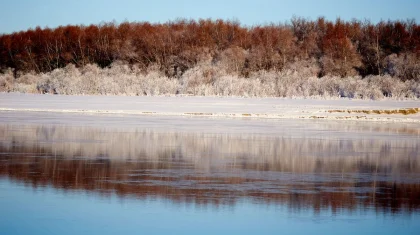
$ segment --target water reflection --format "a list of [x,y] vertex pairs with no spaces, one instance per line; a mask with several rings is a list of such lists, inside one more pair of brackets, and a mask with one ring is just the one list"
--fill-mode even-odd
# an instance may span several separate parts
[[242,199],[249,199],[261,204],[272,203],[284,205],[296,211],[311,209],[318,211],[328,209],[333,212],[344,210],[374,209],[382,213],[411,213],[420,209],[420,143],[418,130],[408,128],[397,129],[387,126],[381,129],[365,129],[355,124],[341,127],[341,131],[334,132],[324,127],[325,132],[314,132],[310,135],[274,135],[235,133],[165,132],[142,128],[113,128],[40,125],[0,125],[0,175],[26,184],[35,188],[50,186],[66,191],[81,190],[106,196],[116,194],[122,197],[169,199],[176,203],[189,203],[218,205],[222,204],[233,205]]

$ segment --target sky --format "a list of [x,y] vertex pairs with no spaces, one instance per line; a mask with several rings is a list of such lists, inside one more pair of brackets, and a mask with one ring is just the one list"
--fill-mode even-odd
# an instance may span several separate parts
[[368,19],[375,23],[381,20],[398,20],[415,19],[419,22],[420,0],[253,0],[213,0],[209,1],[191,0],[150,0],[146,1],[138,0],[73,0],[69,1],[55,0],[0,0],[0,33],[10,33],[40,26],[41,28],[48,27],[52,28],[62,25],[76,24],[81,25],[98,24],[102,22],[147,21],[154,23],[162,23],[180,18],[191,19],[209,18],[214,19],[239,20],[243,25],[250,26],[271,23],[283,23],[289,20],[294,16],[302,17],[314,20],[320,16],[324,16],[329,20],[334,20],[338,17],[344,20],[360,19],[361,20]]

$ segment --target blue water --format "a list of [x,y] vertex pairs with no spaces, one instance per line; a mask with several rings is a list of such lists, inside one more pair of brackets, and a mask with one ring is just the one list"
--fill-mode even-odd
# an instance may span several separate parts
[[0,222],[1,234],[139,234],[308,234],[417,234],[420,230],[420,217],[419,213],[390,215],[376,212],[370,208],[349,212],[344,211],[334,214],[328,210],[322,210],[316,213],[311,209],[293,213],[287,206],[257,203],[250,200],[242,200],[234,205],[226,206],[200,206],[188,203],[176,203],[172,201],[159,198],[138,199],[134,198],[122,198],[115,195],[106,196],[80,191],[67,192],[49,187],[44,187],[35,189],[10,180],[4,177],[0,181]]

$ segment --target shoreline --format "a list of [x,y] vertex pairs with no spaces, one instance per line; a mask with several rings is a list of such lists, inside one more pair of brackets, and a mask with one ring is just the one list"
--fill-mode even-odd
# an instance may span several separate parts
[[405,100],[401,101],[391,100],[379,100],[381,101],[340,99],[329,100],[309,99],[274,98],[255,98],[221,97],[181,96],[73,96],[9,93],[0,93],[0,112],[27,112],[50,113],[94,114],[153,116],[211,117],[218,118],[281,119],[311,120],[312,119],[350,121],[394,122],[411,123],[420,123],[420,101],[414,100]]

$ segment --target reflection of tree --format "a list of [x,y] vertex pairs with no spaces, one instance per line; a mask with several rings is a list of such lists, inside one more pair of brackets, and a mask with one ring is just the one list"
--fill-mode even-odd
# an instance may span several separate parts
[[374,207],[379,211],[389,213],[418,210],[420,206],[420,181],[414,177],[420,173],[418,138],[397,139],[393,138],[376,140],[339,138],[328,139],[272,137],[253,135],[206,134],[200,133],[159,133],[151,131],[132,131],[128,132],[98,128],[33,126],[29,127],[6,126],[0,128],[0,152],[6,154],[0,156],[0,175],[23,182],[34,187],[51,186],[64,190],[82,190],[99,193],[105,196],[114,193],[122,197],[129,196],[143,198],[159,196],[182,203],[213,204],[233,204],[241,198],[248,198],[263,202],[284,204],[297,211],[306,208],[311,208],[317,211],[328,209],[334,212],[341,210],[354,210],[359,208]]
[[[349,172],[342,178],[338,174],[286,172],[278,171],[261,171],[258,165],[247,165],[243,168],[231,165],[211,166],[206,169],[201,166],[202,162],[183,161],[183,155],[174,160],[173,155],[164,152],[154,156],[144,155],[135,160],[110,160],[101,156],[95,158],[63,157],[41,147],[35,148],[16,147],[7,149],[1,146],[0,151],[9,153],[0,156],[0,175],[23,182],[29,186],[36,187],[52,186],[65,191],[70,190],[81,190],[98,193],[104,196],[110,195],[114,193],[122,197],[126,196],[139,198],[162,197],[181,203],[210,204],[214,205],[225,204],[233,204],[242,198],[247,198],[268,203],[276,203],[288,205],[294,211],[311,208],[316,212],[324,209],[328,209],[335,213],[340,210],[354,210],[361,208],[373,207],[378,211],[387,213],[404,212],[408,213],[420,209],[420,184],[418,179],[393,181],[390,177],[383,176],[375,181],[365,174],[359,174],[357,169],[353,172]],[[376,190],[372,190],[375,184]]]
[[[237,134],[186,132],[157,132],[152,130],[136,129],[119,129],[57,126],[0,126],[0,137],[3,141],[0,144],[4,152],[12,151],[15,146],[21,146],[30,151],[45,151],[49,153],[67,157],[104,158],[112,162],[115,161],[144,158],[151,160],[158,167],[162,164],[171,164],[166,161],[158,162],[160,158],[186,161],[197,167],[209,169],[215,165],[220,169],[220,161],[226,167],[264,171],[301,172],[317,173],[330,172],[345,174],[350,173],[370,173],[391,175],[397,177],[402,174],[409,173],[420,173],[420,155],[419,130],[405,126],[395,129],[387,125],[376,126],[372,124],[366,126],[362,124],[346,126],[339,122],[338,126],[326,126],[327,130],[339,128],[364,136],[351,138],[351,134],[343,136],[323,136],[308,137],[303,134],[299,138],[280,136],[272,136],[253,134]],[[371,137],[364,135],[362,130],[368,133],[380,133]],[[393,137],[390,133],[398,133]]]

